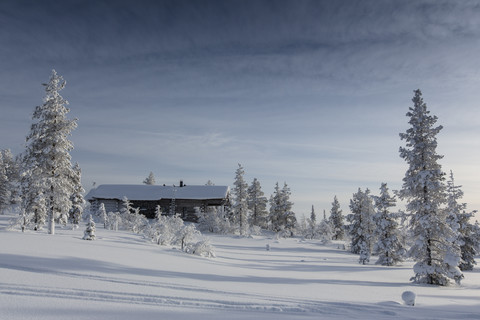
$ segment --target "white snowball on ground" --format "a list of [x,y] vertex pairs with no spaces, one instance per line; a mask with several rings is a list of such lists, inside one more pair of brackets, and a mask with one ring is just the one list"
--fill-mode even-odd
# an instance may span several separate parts
[[406,291],[402,293],[402,298],[405,304],[407,305],[414,306],[415,304],[416,295],[414,292],[410,291]]

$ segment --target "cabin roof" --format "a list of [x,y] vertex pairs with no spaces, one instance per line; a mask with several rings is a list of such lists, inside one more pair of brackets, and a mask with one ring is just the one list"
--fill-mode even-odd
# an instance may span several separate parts
[[200,185],[174,186],[150,185],[106,184],[103,184],[94,189],[91,189],[85,197],[86,200],[90,201],[96,199],[115,199],[122,200],[125,196],[130,200],[135,200],[152,201],[164,199],[187,199],[198,200],[221,199],[225,199],[229,192],[229,186],[223,186]]

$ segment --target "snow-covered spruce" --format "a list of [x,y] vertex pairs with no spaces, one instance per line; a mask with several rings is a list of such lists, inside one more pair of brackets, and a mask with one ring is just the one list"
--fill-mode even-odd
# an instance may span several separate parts
[[17,205],[20,201],[19,197],[20,187],[20,168],[21,164],[20,157],[14,157],[9,149],[5,149],[0,151],[0,214],[2,214],[4,209],[5,209],[11,205]]
[[83,207],[85,203],[83,196],[83,194],[85,191],[81,183],[81,168],[77,162],[73,168],[74,175],[72,176],[73,186],[73,192],[70,198],[72,205],[69,213],[69,217],[71,221],[74,226],[78,226],[79,223],[83,214]]
[[375,224],[374,217],[375,213],[372,200],[369,189],[364,192],[359,188],[357,193],[353,194],[353,198],[350,201],[350,207],[352,214],[347,215],[347,221],[351,222],[348,226],[348,232],[351,239],[351,252],[360,255],[359,259],[359,263],[363,264],[367,264],[370,260],[373,245],[375,241]]
[[155,179],[153,172],[150,172],[148,177],[143,181],[144,184],[149,185],[155,185],[156,182]]
[[292,210],[293,203],[290,200],[291,191],[286,182],[281,190],[277,181],[274,191],[274,194],[270,198],[270,219],[271,227],[272,231],[276,232],[282,236],[293,236],[293,232],[295,228],[297,223],[296,219],[295,214]]
[[97,217],[98,221],[100,221],[103,223],[104,227],[104,229],[107,229],[108,221],[108,216],[105,208],[104,203],[100,203],[97,210],[96,209],[95,216]]
[[324,244],[330,243],[333,237],[334,232],[333,231],[333,227],[330,222],[326,217],[325,211],[324,210],[323,218],[321,222],[319,224],[317,228],[317,233],[316,237],[320,239],[320,241]]
[[415,90],[413,100],[414,106],[409,108],[408,116],[411,127],[404,133],[400,133],[400,138],[406,142],[406,147],[400,147],[400,155],[409,165],[404,177],[402,188],[398,193],[399,198],[407,202],[406,209],[410,216],[410,225],[414,242],[408,254],[416,261],[414,268],[415,275],[411,279],[416,282],[440,285],[447,285],[452,279],[459,283],[464,276],[458,267],[461,260],[461,252],[459,246],[456,242],[457,235],[447,221],[447,212],[442,206],[447,200],[444,174],[438,161],[443,157],[436,152],[437,142],[436,136],[443,126],[434,127],[437,121],[437,117],[430,114],[424,101],[420,90]]
[[248,185],[244,179],[244,170],[240,163],[236,171],[234,183],[234,187],[232,191],[233,198],[233,202],[232,223],[238,228],[240,235],[245,236],[247,233],[248,224],[247,226],[248,208]]
[[27,139],[27,148],[24,160],[24,185],[22,197],[26,211],[35,215],[36,224],[41,227],[45,220],[45,216],[40,216],[40,211],[35,209],[41,202],[45,204],[47,208],[46,212],[48,216],[48,233],[55,234],[55,221],[63,213],[68,213],[71,207],[70,197],[74,191],[74,184],[71,178],[75,174],[72,168],[70,152],[73,148],[73,144],[68,139],[71,133],[77,126],[76,120],[67,119],[66,115],[70,111],[65,107],[69,103],[60,96],[59,92],[65,87],[65,81],[53,69],[49,84],[44,84],[46,92],[43,105],[36,107],[33,116],[34,121]]
[[249,186],[247,191],[248,195],[247,198],[248,208],[250,212],[249,221],[251,226],[257,226],[263,229],[268,229],[268,215],[267,206],[268,202],[267,198],[261,188],[261,185],[257,178],[254,178],[251,185]]
[[464,271],[467,270],[472,270],[475,264],[475,256],[477,255],[477,251],[480,246],[479,237],[478,239],[476,226],[470,222],[472,217],[474,217],[476,211],[466,212],[467,203],[459,203],[459,200],[464,196],[460,186],[455,185],[453,173],[451,170],[449,179],[447,182],[447,193],[448,197],[447,212],[447,220],[452,229],[456,231],[458,237],[456,241],[460,247],[461,253],[461,260],[459,266],[460,270]]
[[382,183],[380,189],[380,196],[374,196],[376,212],[375,216],[376,226],[376,235],[377,241],[374,246],[373,251],[379,256],[376,263],[381,265],[392,266],[402,261],[405,255],[406,251],[403,245],[401,232],[398,227],[398,213],[392,213],[388,210],[396,205],[396,201],[395,197],[390,195],[386,183]]
[[330,211],[330,215],[329,219],[331,224],[333,228],[333,240],[343,240],[345,236],[344,216],[343,215],[341,208],[340,210],[340,205],[336,195],[334,196],[334,200],[332,203],[332,207]]
[[96,239],[96,235],[95,234],[96,228],[95,223],[91,215],[89,215],[87,224],[86,225],[86,230],[85,228],[83,239],[86,240],[94,240]]

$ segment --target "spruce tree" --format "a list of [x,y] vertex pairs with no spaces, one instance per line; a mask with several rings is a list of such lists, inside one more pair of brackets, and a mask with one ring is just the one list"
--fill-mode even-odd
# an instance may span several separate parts
[[17,204],[19,201],[19,197],[21,177],[20,178],[21,170],[21,157],[19,156],[14,157],[9,148],[2,151],[4,165],[5,167],[5,172],[7,177],[9,194],[10,194],[9,204]]
[[460,186],[456,186],[452,170],[450,173],[450,177],[447,183],[448,204],[447,205],[447,220],[452,228],[457,231],[458,238],[456,242],[460,245],[461,259],[459,266],[460,270],[464,271],[467,270],[472,270],[475,264],[475,256],[477,255],[477,251],[480,245],[478,237],[476,235],[476,230],[475,225],[470,222],[471,218],[475,215],[476,211],[466,212],[467,203],[459,203],[459,200],[464,196]]
[[324,244],[330,243],[332,239],[333,235],[333,228],[331,223],[329,219],[326,218],[326,215],[324,210],[324,213],[323,218],[321,221],[318,226],[317,231],[318,235],[314,236],[320,238],[321,242]]
[[271,229],[275,232],[279,232],[282,228],[282,222],[281,218],[282,214],[281,195],[281,190],[280,190],[278,182],[276,182],[276,184],[274,188],[274,191],[269,200],[270,206],[269,214],[270,224]]
[[290,189],[286,183],[284,183],[284,187],[281,190],[277,181],[274,192],[270,199],[270,218],[272,230],[276,232],[285,231],[285,235],[293,236],[293,231],[296,226],[296,219],[295,214],[292,210],[293,203],[290,200],[290,196],[291,194]]
[[333,240],[343,240],[345,235],[344,217],[341,208],[340,210],[340,205],[336,195],[334,196],[334,200],[332,203],[332,207],[330,211],[330,215],[329,219],[331,224],[333,228]]
[[155,185],[155,178],[153,172],[150,172],[148,177],[143,181],[144,184],[149,185]]
[[249,186],[247,191],[248,193],[248,208],[250,212],[250,221],[251,225],[260,227],[263,229],[268,229],[268,216],[267,205],[268,201],[263,192],[261,188],[260,182],[255,177],[250,186]]
[[[26,166],[27,176],[24,198],[31,199],[43,194],[46,203],[48,215],[48,233],[55,234],[55,220],[63,214],[67,214],[71,207],[70,197],[75,189],[71,178],[74,174],[72,169],[70,152],[73,148],[73,144],[68,139],[71,133],[77,126],[76,120],[67,119],[66,115],[70,111],[65,107],[69,103],[60,96],[59,92],[65,87],[65,81],[53,69],[49,84],[44,84],[46,92],[43,105],[36,107],[33,116],[34,123],[32,124],[30,133],[27,137]],[[33,196],[27,194],[33,192]]]
[[364,192],[359,188],[357,193],[353,194],[353,197],[350,202],[350,207],[352,214],[348,215],[346,220],[350,222],[348,230],[351,240],[351,253],[360,254],[359,263],[364,264],[368,264],[372,252],[372,248],[375,240],[375,226],[374,215],[375,213],[372,200],[369,189]]
[[437,135],[443,126],[435,127],[438,117],[430,115],[420,90],[414,90],[413,105],[407,114],[411,127],[404,133],[400,133],[400,138],[406,142],[406,147],[400,147],[400,156],[409,164],[403,180],[402,188],[398,193],[399,198],[407,202],[406,209],[410,216],[409,224],[413,237],[413,245],[410,250],[409,254],[416,262],[414,269],[415,276],[411,279],[416,282],[440,285],[447,285],[452,278],[458,283],[464,278],[458,267],[460,260],[460,248],[455,242],[457,235],[448,223],[446,211],[442,207],[447,201],[444,175],[438,162],[443,156],[437,154]]
[[3,211],[10,203],[9,204],[10,196],[9,185],[7,176],[6,171],[6,165],[3,159],[3,155],[0,151],[0,214],[4,212]]
[[248,185],[244,179],[244,168],[239,163],[237,168],[234,183],[234,187],[232,191],[234,203],[233,208],[234,223],[239,229],[240,235],[246,235],[247,231],[248,202],[248,191],[247,193]]
[[398,227],[398,221],[397,223],[398,214],[390,212],[390,208],[395,207],[396,203],[395,197],[390,195],[386,183],[382,183],[380,189],[380,196],[374,197],[376,212],[375,216],[377,241],[374,246],[374,251],[379,257],[376,263],[381,265],[392,266],[402,261],[405,253],[402,243],[401,234]]
[[70,219],[75,226],[79,224],[83,213],[83,206],[85,202],[83,195],[85,191],[81,183],[81,170],[77,162],[73,168],[73,173],[72,180],[74,191],[70,198],[72,205],[70,212]]
[[316,214],[314,208],[314,206],[312,205],[310,217],[311,218],[307,219],[305,237],[309,239],[315,239],[317,235],[317,231]]
[[83,239],[86,240],[95,240],[96,238],[95,231],[96,233],[96,228],[95,223],[92,217],[92,215],[89,215],[88,221],[86,225],[86,228],[84,232],[84,236]]

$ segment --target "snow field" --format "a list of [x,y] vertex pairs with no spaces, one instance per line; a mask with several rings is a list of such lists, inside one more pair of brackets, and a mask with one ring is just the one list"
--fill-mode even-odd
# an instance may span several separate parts
[[[7,231],[4,227],[10,216],[0,216],[1,229],[0,234],[0,319],[243,319],[480,319],[480,272],[478,268],[466,273],[461,286],[442,287],[413,285],[408,280],[413,274],[411,261],[395,267],[358,264],[358,256],[340,249],[341,242],[325,246],[316,241],[293,239],[275,239],[267,237],[242,238],[234,236],[209,235],[218,257],[210,259],[186,254],[175,248],[159,246],[148,242],[138,235],[121,231],[115,232],[97,227],[97,241],[82,241],[84,229],[70,230],[58,227],[54,236],[41,232],[25,232]],[[413,291],[417,295],[415,307],[404,305],[401,296],[404,291]],[[271,251],[265,250],[268,243]]]

